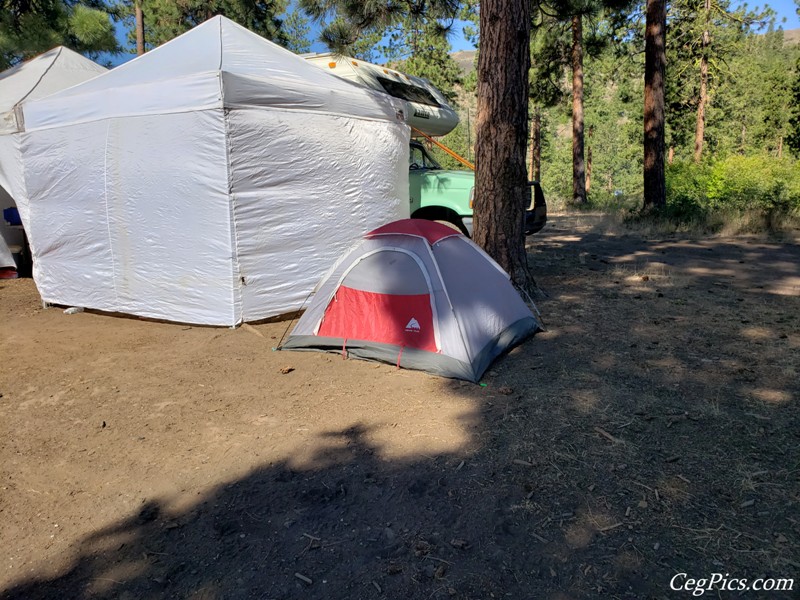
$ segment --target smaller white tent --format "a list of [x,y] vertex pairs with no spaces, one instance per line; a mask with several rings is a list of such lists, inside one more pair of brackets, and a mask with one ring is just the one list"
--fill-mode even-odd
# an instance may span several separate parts
[[[39,56],[0,73],[0,210],[17,206],[17,200],[25,196],[18,133],[24,129],[22,107],[23,103],[44,97],[95,77],[107,70],[103,67],[67,48],[57,47]],[[20,246],[23,242],[23,231],[6,226],[4,219],[0,218],[0,267],[14,267],[14,261],[8,246]]]
[[387,224],[365,235],[364,240],[337,263],[321,281],[313,299],[282,349],[340,352],[347,356],[379,361],[477,383],[494,359],[541,330],[539,323],[513,286],[507,273],[479,247],[459,232],[439,223],[417,219],[407,219]]
[[300,307],[318,279],[353,240],[381,223],[408,215],[408,128],[390,96],[366,90],[322,71],[301,58],[222,17],[215,17],[172,41],[93,80],[24,106],[25,130],[22,147],[29,204],[27,215],[34,254],[34,277],[43,301],[181,322],[215,325],[233,325],[279,315]]

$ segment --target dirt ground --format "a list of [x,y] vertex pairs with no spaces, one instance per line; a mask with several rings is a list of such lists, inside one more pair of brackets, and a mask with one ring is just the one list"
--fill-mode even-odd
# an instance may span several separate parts
[[[0,281],[0,597],[7,599],[66,598],[336,598],[525,598],[538,599],[694,597],[669,588],[676,573],[699,579],[718,572],[731,578],[795,578],[794,589],[777,597],[800,596],[800,246],[747,239],[653,239],[607,227],[599,216],[559,216],[529,241],[531,266],[547,296],[538,301],[547,329],[495,363],[479,386],[333,355],[273,351],[288,324],[282,322],[229,330],[150,322],[86,313],[66,315],[58,308],[43,310],[32,280]],[[708,592],[706,597],[776,597],[763,592]]]

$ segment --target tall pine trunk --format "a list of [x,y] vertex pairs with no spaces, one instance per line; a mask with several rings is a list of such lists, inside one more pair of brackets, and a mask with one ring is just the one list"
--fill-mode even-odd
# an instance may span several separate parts
[[645,82],[644,107],[644,209],[666,207],[665,168],[664,162],[665,146],[665,94],[664,85],[666,62],[666,0],[647,0],[645,40]]
[[583,71],[582,24],[582,15],[575,15],[572,19],[572,31],[573,39],[571,56],[572,60],[573,80],[572,135],[573,175],[573,203],[582,204],[586,202],[585,164],[584,157],[584,105],[583,96],[584,92]]
[[529,46],[531,21],[531,3],[527,0],[484,0],[481,4],[480,17],[481,47],[478,60],[478,111],[476,127],[476,144],[475,219],[474,240],[509,273],[514,283],[523,289],[530,291],[536,286],[527,264],[523,220],[529,197],[527,188],[526,153],[528,133],[528,74],[530,66]]
[[142,6],[142,0],[135,0],[135,19],[136,41],[137,56],[142,56],[145,52],[145,44],[144,21]]
[[706,21],[706,26],[703,32],[701,42],[700,79],[699,101],[697,110],[694,152],[694,162],[700,162],[702,155],[704,141],[705,119],[705,111],[708,99],[708,79],[710,35],[709,26],[710,26],[711,0],[705,0],[704,6]]

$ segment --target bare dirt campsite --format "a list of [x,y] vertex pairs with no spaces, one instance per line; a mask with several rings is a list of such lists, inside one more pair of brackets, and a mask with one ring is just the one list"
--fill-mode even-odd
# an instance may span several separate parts
[[[63,598],[531,598],[542,599],[691,597],[669,589],[678,572],[698,579],[718,572],[738,579],[795,578],[794,591],[769,596],[798,597],[800,562],[800,245],[752,238],[651,237],[607,226],[600,216],[554,216],[542,233],[529,239],[530,262],[547,297],[538,302],[548,329],[495,363],[480,386],[332,355],[272,351],[288,324],[275,323],[229,329],[185,326],[86,313],[66,315],[58,308],[43,310],[31,279],[0,282],[0,541],[0,597],[10,599]],[[767,597],[765,592],[736,592],[732,597]]]

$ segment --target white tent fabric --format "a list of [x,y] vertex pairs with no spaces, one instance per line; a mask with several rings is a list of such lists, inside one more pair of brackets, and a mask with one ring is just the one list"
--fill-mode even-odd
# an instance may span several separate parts
[[[46,53],[0,73],[0,188],[0,210],[18,205],[23,223],[27,223],[25,191],[21,158],[19,132],[24,130],[22,105],[27,102],[42,98],[93,78],[108,70],[67,48],[57,47]],[[22,231],[7,228],[4,223],[0,223],[0,267],[11,267],[16,266],[7,245],[22,245]]]
[[93,80],[24,107],[25,127],[22,144],[37,285],[44,301],[175,321],[214,325],[231,325],[278,315],[299,308],[321,275],[353,240],[381,223],[408,215],[407,156],[409,130],[390,97],[365,90],[323,72],[301,58],[222,17],[216,17],[180,37]]
[[42,98],[93,78],[108,70],[103,67],[65,47],[57,47],[35,58],[0,73],[0,134],[17,133],[25,128],[20,107],[23,102]]

